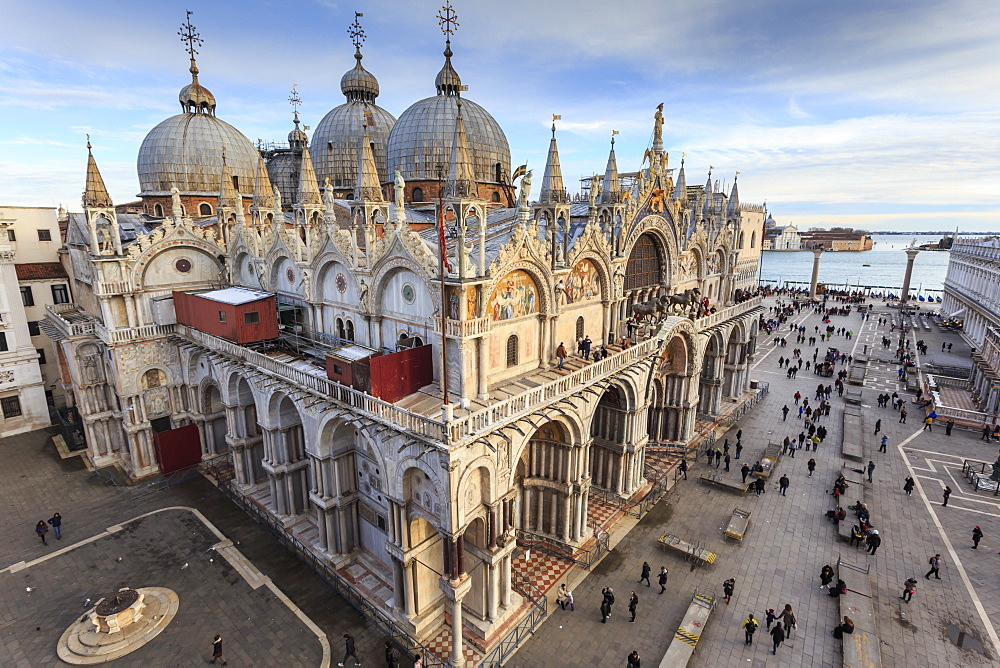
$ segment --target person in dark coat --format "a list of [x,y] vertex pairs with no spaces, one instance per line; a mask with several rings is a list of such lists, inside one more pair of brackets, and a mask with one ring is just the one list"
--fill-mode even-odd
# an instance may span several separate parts
[[356,646],[354,638],[348,634],[345,633],[343,637],[345,644],[345,653],[343,661],[339,662],[337,666],[343,666],[346,664],[348,657],[353,658],[356,666],[360,666],[361,663],[356,655]]
[[904,490],[908,496],[911,495],[915,484],[915,482],[913,478],[909,476],[905,479]]
[[868,546],[867,550],[869,554],[874,555],[881,543],[881,538],[879,535],[878,530],[873,529],[869,534],[866,540]]
[[788,477],[783,474],[779,480],[779,488],[782,496],[786,496],[786,493],[789,486],[790,481]]
[[741,467],[741,471],[742,479],[743,483],[746,483],[748,477],[751,471],[751,470],[748,464],[744,463],[745,464]]
[[658,583],[661,587],[661,591],[658,593],[663,594],[665,590],[665,586],[667,582],[668,576],[668,572],[666,568],[661,566],[660,572],[658,576]]
[[765,492],[765,483],[763,478],[758,477],[754,484],[755,491],[758,496]]
[[628,608],[631,615],[630,623],[634,623],[635,621],[637,607],[639,599],[636,593],[632,590],[629,601]]
[[950,486],[946,486],[943,491],[943,500],[942,507],[947,507],[949,498],[952,493]]
[[627,668],[641,668],[641,659],[639,654],[637,650],[633,650],[627,657]]
[[984,534],[980,526],[976,526],[973,531],[973,549],[978,549],[978,545]]
[[387,668],[399,668],[400,654],[398,649],[393,646],[391,641],[386,641],[385,646],[385,659]]
[[223,666],[227,665],[227,663],[223,658],[223,646],[222,635],[216,634],[212,642],[213,650],[213,657],[210,662],[211,664],[215,664],[217,660],[221,660]]
[[853,621],[849,616],[844,616],[842,623],[833,629],[833,636],[838,639],[842,639],[844,634],[853,634],[855,626]]
[[807,467],[809,471],[808,477],[812,477],[816,467],[816,463],[815,459],[810,459],[807,464]]
[[60,514],[57,511],[47,522],[53,527],[53,531],[55,536],[57,540],[61,540],[61,523],[62,519]]
[[715,451],[715,463],[717,468],[721,465],[722,453],[723,455],[722,450],[717,448]]
[[821,570],[820,576],[821,578],[821,584],[820,588],[829,588],[830,584],[834,577],[834,571],[831,565],[825,565]]
[[48,530],[48,528],[44,520],[37,522],[35,528],[36,534],[39,536],[44,546],[47,544],[45,536]]
[[952,435],[952,431],[954,427],[954,420],[949,419],[946,423],[946,432],[945,432],[947,436],[951,436]]
[[729,454],[728,453],[724,455],[725,471],[729,472],[730,470],[730,466],[731,458]]
[[773,628],[771,629],[770,634],[772,638],[773,644],[772,654],[776,654],[776,649],[785,639],[785,634],[781,622],[776,622]]
[[734,592],[735,582],[735,578],[730,578],[724,582],[723,587],[724,592],[724,596],[728,605],[729,605]]
[[838,597],[848,592],[848,588],[846,584],[842,579],[838,579],[836,585],[828,591],[831,597]]
[[649,578],[651,569],[650,565],[645,560],[642,566],[640,580],[639,578],[638,582],[646,581],[647,587],[651,586]]
[[682,459],[679,466],[679,469],[683,475],[684,479],[687,480],[687,476],[688,466],[686,459]]

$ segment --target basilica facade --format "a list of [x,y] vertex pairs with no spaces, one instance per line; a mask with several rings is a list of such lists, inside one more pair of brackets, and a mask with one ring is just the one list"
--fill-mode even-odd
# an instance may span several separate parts
[[[740,202],[736,182],[724,193],[710,174],[704,185],[688,185],[683,161],[675,168],[663,146],[663,106],[650,115],[654,138],[640,164],[620,173],[612,141],[604,173],[571,192],[562,178],[555,125],[536,196],[532,196],[533,174],[516,175],[501,125],[468,97],[454,65],[449,32],[433,94],[395,116],[377,106],[378,82],[363,66],[358,38],[355,65],[341,80],[346,103],[327,113],[310,140],[296,121],[287,144],[256,147],[217,115],[216,99],[202,83],[192,51],[191,82],[180,91],[181,112],[152,129],[139,150],[138,171],[144,214],[118,212],[103,183],[95,156],[88,155],[82,213],[66,216],[66,254],[75,302],[48,307],[66,384],[84,424],[90,461],[142,479],[162,471],[164,435],[192,425],[204,459],[224,462],[233,486],[339,570],[361,568],[381,583],[372,599],[418,642],[434,636],[447,623],[481,653],[493,648],[527,609],[511,563],[520,536],[573,548],[594,539],[587,505],[593,489],[628,500],[647,486],[646,449],[652,444],[684,447],[695,435],[695,419],[714,417],[747,392],[760,312],[756,291],[764,217],[763,207]],[[178,316],[175,292],[209,294],[234,290],[274,297],[280,331],[276,339],[238,342]],[[360,360],[401,354],[424,361],[422,385],[401,373],[376,389],[341,377]],[[583,339],[602,359],[574,354]],[[463,663],[462,642],[456,642],[452,662]],[[564,364],[556,355],[562,345],[570,352]]]

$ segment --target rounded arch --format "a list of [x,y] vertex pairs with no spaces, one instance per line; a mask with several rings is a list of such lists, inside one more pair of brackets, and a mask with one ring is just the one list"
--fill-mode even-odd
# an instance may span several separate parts
[[[653,235],[660,244],[661,248],[665,251],[663,259],[668,273],[672,268],[680,254],[673,232],[674,227],[669,219],[659,214],[654,214],[645,217],[635,224],[622,244],[622,254],[630,256],[639,238],[644,234]],[[673,280],[673,276],[669,274],[664,277],[667,283]]]
[[402,487],[401,492],[402,499],[407,508],[407,519],[411,522],[418,520],[423,520],[432,532],[421,536],[419,540],[413,541],[411,535],[411,544],[419,544],[432,533],[438,531],[441,523],[440,514],[442,503],[436,478],[432,476],[413,459],[399,463],[404,472],[400,478]]
[[[534,414],[532,423],[522,419],[520,426],[525,435],[517,441],[512,442],[512,451],[511,462],[515,467],[522,457],[530,440],[534,439],[544,428],[552,425],[560,430],[558,434],[560,439],[568,445],[577,445],[589,441],[589,432],[578,415],[562,412],[550,408],[546,411]],[[554,430],[552,435],[556,435]]]
[[510,265],[488,284],[486,294],[490,295],[486,302],[486,314],[491,315],[493,297],[504,284],[506,280],[516,272],[521,272],[531,280],[535,288],[535,295],[537,299],[537,308],[532,312],[546,314],[551,312],[551,295],[549,287],[550,283],[548,272],[542,267],[529,260],[521,260]]
[[209,203],[205,202],[201,202],[199,205],[199,217],[209,217],[213,215],[213,208]]
[[206,249],[186,244],[163,247],[147,259],[139,274],[139,283],[144,290],[163,290],[177,288],[184,289],[196,286],[220,283],[224,268],[218,257]]
[[411,202],[418,203],[424,202],[424,194],[422,188],[418,187],[413,187],[411,194]]
[[430,279],[423,266],[407,257],[386,257],[378,262],[373,270],[372,280],[374,288],[374,304],[381,305],[385,297],[385,292],[393,275],[402,270],[407,270],[412,273],[427,292],[435,309],[440,308],[440,296],[437,290],[431,290],[428,284]]
[[459,517],[462,524],[467,524],[478,516],[483,518],[487,511],[487,507],[497,499],[495,463],[488,456],[482,456],[470,463],[466,468],[459,481],[458,489]]
[[567,303],[571,304],[589,301],[599,301],[610,297],[607,273],[601,259],[592,254],[586,254],[577,258],[566,280],[565,291]]

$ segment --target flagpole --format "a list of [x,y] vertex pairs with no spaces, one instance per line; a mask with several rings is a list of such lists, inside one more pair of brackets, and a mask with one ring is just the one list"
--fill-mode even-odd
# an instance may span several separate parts
[[[450,403],[448,384],[446,312],[447,306],[445,280],[445,255],[447,251],[445,240],[443,208],[443,191],[444,187],[443,174],[443,165],[437,165],[437,172],[439,183],[438,208],[439,242],[439,268],[440,290],[440,305],[439,312],[441,324],[441,334],[442,338],[441,345],[441,385],[443,397],[443,406],[449,407]],[[450,409],[445,407],[445,412]]]

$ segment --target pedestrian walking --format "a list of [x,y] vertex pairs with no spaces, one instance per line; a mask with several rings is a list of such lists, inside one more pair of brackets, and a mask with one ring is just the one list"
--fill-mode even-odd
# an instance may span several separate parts
[[881,430],[881,419],[877,419],[875,426],[874,434],[877,435]]
[[717,448],[715,451],[715,461],[717,469],[720,466],[722,457],[722,450]]
[[755,492],[758,497],[761,494],[765,493],[765,483],[763,478],[758,477],[754,483]]
[[793,612],[791,604],[786,604],[782,612],[778,616],[782,623],[785,630],[787,639],[791,639],[791,632],[796,628],[796,618]]
[[903,594],[901,597],[904,602],[910,602],[915,591],[917,583],[916,579],[910,576],[904,583],[904,587]]
[[980,440],[985,440],[989,441],[991,434],[991,428],[989,425],[985,425],[982,429],[982,435]]
[[574,596],[572,591],[567,589],[565,592],[565,606],[569,607],[570,611],[575,611],[575,605]]
[[400,653],[398,649],[393,646],[391,641],[386,641],[385,646],[385,657],[387,668],[398,668],[400,659]]
[[726,472],[730,472],[730,466],[731,458],[729,454],[728,453],[724,455],[725,470]]
[[915,484],[914,480],[911,476],[907,476],[904,483],[904,490],[907,495],[911,495]]
[[567,358],[568,354],[563,342],[560,342],[558,347],[556,351],[557,363],[557,368],[562,369],[564,365],[565,359]]
[[883,435],[881,439],[881,444],[879,450],[881,452],[886,452],[887,450],[888,439],[887,435]]
[[946,422],[946,432],[945,430],[946,435],[950,437],[952,435],[952,431],[954,427],[954,420],[950,419]]
[[684,480],[688,480],[687,476],[688,466],[686,459],[682,459],[679,466],[679,469],[683,475]]
[[640,579],[637,582],[641,582],[645,581],[648,588],[650,586],[650,582],[649,578],[651,570],[650,565],[645,560],[642,566]]
[[584,360],[585,359],[589,360],[591,350],[592,342],[588,334],[582,343]]
[[905,408],[903,408],[900,412],[900,418],[899,423],[906,424],[907,412]]
[[980,526],[976,526],[973,531],[973,549],[978,549],[979,542],[980,542],[984,534]]
[[745,645],[753,645],[753,636],[758,627],[758,623],[754,618],[752,613],[742,622],[741,626],[745,632]]
[[54,534],[57,540],[61,540],[61,525],[62,519],[60,513],[56,512],[47,522],[52,526]]
[[925,575],[925,579],[929,579],[931,574],[935,575],[935,579],[941,579],[939,575],[939,571],[941,563],[941,554],[937,554],[930,558],[928,562],[931,567],[927,574]]
[[661,588],[660,594],[663,594],[665,590],[665,586],[667,582],[668,576],[668,572],[666,568],[661,566],[661,569],[658,575],[658,583]]
[[345,645],[345,653],[343,661],[339,662],[337,666],[345,666],[348,658],[353,658],[356,666],[362,665],[356,655],[356,646],[354,638],[350,635],[345,633],[343,637]]
[[634,623],[635,622],[637,606],[639,600],[637,594],[632,590],[630,597],[628,608],[631,616],[630,623]]
[[873,529],[869,534],[866,540],[867,547],[867,552],[872,555],[874,555],[881,543],[881,538],[877,529]]
[[749,464],[744,463],[740,471],[741,471],[742,479],[743,483],[746,483],[748,477],[751,471]]
[[601,601],[600,610],[602,618],[602,623],[606,623],[607,620],[611,613],[611,609],[607,599],[606,598]]
[[945,486],[943,493],[943,501],[942,506],[947,507],[949,498],[952,493],[950,486]]
[[927,416],[923,421],[923,430],[927,430],[932,432],[932,426],[934,421],[933,417]]
[[724,582],[723,587],[724,592],[724,596],[728,605],[729,605],[734,592],[735,582],[735,578],[730,578]]
[[808,477],[812,477],[816,467],[816,463],[815,459],[810,459],[807,464],[809,472]]
[[772,654],[776,655],[776,651],[778,647],[785,639],[785,634],[781,622],[776,622],[773,629],[771,629],[770,634],[772,638],[773,645]]
[[801,399],[801,393],[797,391],[796,391],[793,397],[795,405],[798,406]]
[[830,584],[834,578],[834,571],[831,565],[825,565],[821,570],[820,576],[821,580],[820,589],[829,588]]
[[641,668],[641,658],[637,650],[633,650],[627,657],[627,668]]
[[782,495],[782,496],[786,496],[786,492],[789,485],[789,478],[784,473],[779,480],[779,489]]
[[42,541],[43,545],[47,545],[45,535],[48,530],[45,520],[40,520],[35,527],[35,531]]
[[783,421],[787,421],[787,416],[790,409],[787,405],[784,405],[782,409],[783,417]]
[[227,665],[227,663],[223,657],[223,644],[222,635],[216,634],[212,642],[213,652],[213,657],[209,663],[214,664],[220,660],[223,666]]
[[870,460],[867,466],[868,482],[871,483],[873,482],[873,472],[876,467],[874,461]]
[[418,655],[414,655],[414,659],[413,668],[423,668],[422,657],[421,655],[417,654]]
[[566,583],[561,583],[557,592],[556,600],[562,610],[566,610],[566,594],[568,593],[568,589]]
[[737,443],[735,449],[735,459],[740,459],[743,448],[741,441],[737,441]]
[[742,438],[742,429],[739,429],[736,434],[736,438],[737,442],[740,442]]

